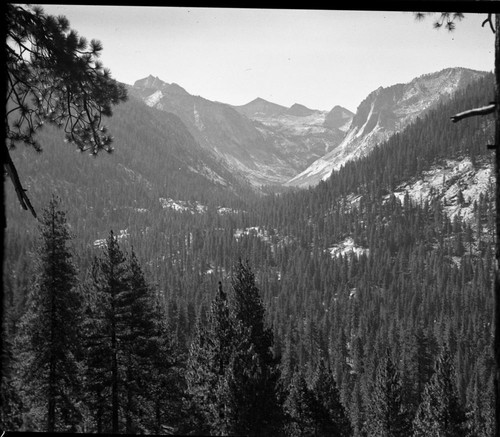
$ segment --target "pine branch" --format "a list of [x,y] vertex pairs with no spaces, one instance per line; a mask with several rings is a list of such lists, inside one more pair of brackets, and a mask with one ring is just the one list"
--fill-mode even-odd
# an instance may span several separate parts
[[474,116],[485,115],[490,114],[494,112],[496,107],[496,103],[492,103],[488,105],[478,108],[476,108],[459,113],[451,117],[450,116],[451,121],[455,123],[465,118],[473,117]]
[[16,191],[17,196],[21,205],[23,209],[27,210],[29,209],[34,217],[37,218],[36,213],[26,193],[27,190],[24,189],[22,185],[16,168],[12,160],[8,149],[7,148],[6,144],[4,144],[4,165],[7,172],[13,184]]

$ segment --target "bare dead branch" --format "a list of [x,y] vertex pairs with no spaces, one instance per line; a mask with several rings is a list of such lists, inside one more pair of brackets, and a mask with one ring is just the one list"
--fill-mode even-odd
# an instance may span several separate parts
[[467,118],[475,116],[480,116],[490,114],[494,112],[496,107],[496,103],[493,103],[486,106],[465,111],[457,114],[451,117],[450,116],[451,121],[455,123],[465,118]]
[[493,19],[492,21],[493,16],[492,13],[489,13],[487,18],[483,21],[482,26],[483,28],[487,22],[488,23],[489,23],[490,28],[494,34],[495,32],[496,34],[495,26],[494,28]]
[[27,210],[29,209],[34,217],[37,218],[36,213],[25,190],[22,185],[16,168],[10,156],[9,150],[8,150],[6,145],[4,143],[4,153],[5,163],[4,161],[5,168],[13,184],[18,198],[21,205],[23,209]]

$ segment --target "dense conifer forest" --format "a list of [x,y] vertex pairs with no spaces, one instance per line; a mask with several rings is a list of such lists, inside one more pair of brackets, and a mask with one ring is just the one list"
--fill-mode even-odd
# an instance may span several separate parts
[[[75,164],[74,152],[57,143],[49,129],[41,134],[40,143],[48,146],[36,159],[20,149],[17,166],[29,179],[29,194],[43,206],[44,215],[39,224],[18,207],[7,186],[7,222],[4,270],[5,305],[1,427],[7,429],[94,432],[227,435],[450,436],[492,436],[494,427],[492,332],[494,241],[494,185],[474,199],[457,194],[453,205],[472,205],[473,219],[451,218],[442,199],[431,196],[417,200],[398,188],[451,159],[470,159],[476,169],[490,165],[494,117],[474,118],[452,125],[449,116],[491,100],[494,84],[490,74],[447,100],[380,146],[369,156],[351,162],[314,188],[261,195],[241,187],[223,188],[183,176],[182,161],[163,160],[186,152],[178,145],[192,140],[173,115],[166,123],[155,111],[139,108],[132,98],[121,106],[110,123],[125,164],[115,165],[113,155]],[[143,169],[149,180],[141,180],[126,170],[126,160],[142,162],[146,150],[156,154],[157,169]],[[207,206],[203,212],[163,210],[157,199],[167,197]],[[145,124],[151,128],[126,135],[124,126]],[[346,241],[357,251],[332,251]],[[57,181],[46,168],[56,166],[60,172]]]

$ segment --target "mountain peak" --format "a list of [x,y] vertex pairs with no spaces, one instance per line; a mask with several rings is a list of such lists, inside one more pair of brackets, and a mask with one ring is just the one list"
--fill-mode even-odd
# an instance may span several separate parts
[[352,112],[345,108],[337,105],[332,108],[332,110],[325,116],[324,126],[331,129],[339,129],[343,131],[347,130],[354,116]]
[[161,91],[165,94],[176,95],[190,95],[187,91],[179,85],[175,83],[170,84],[163,81],[157,77],[150,75],[148,77],[138,80],[134,84],[134,88],[138,88],[144,90],[148,90]]
[[166,85],[168,85],[167,84],[158,78],[150,74],[150,75],[145,78],[138,80],[134,83],[134,87],[143,88],[152,88],[159,89]]
[[270,102],[260,97],[255,98],[255,99],[248,103],[248,105],[251,104],[272,104],[272,102]]
[[311,115],[316,111],[312,110],[301,104],[295,103],[287,110],[287,114],[295,116],[304,117]]
[[[370,93],[360,104],[340,145],[315,161],[308,168],[288,182],[288,186],[308,186],[317,184],[320,180],[328,178],[332,171],[338,169],[347,162],[368,155],[378,144],[387,140],[391,135],[402,130],[417,118],[452,96],[459,89],[463,88],[473,81],[485,75],[487,73],[463,68],[451,68],[420,76],[407,83],[400,83],[385,88],[380,87]],[[325,126],[330,127],[336,127],[341,123],[340,112],[330,113],[325,120]]]
[[262,117],[262,116],[266,117],[279,115],[284,113],[288,110],[286,107],[270,102],[262,98],[258,97],[257,98],[248,103],[244,105],[238,106],[233,106],[233,108],[242,114],[249,118]]

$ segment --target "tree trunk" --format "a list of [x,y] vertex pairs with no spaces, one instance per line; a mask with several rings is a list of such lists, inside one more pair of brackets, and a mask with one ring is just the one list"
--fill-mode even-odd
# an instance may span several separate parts
[[118,375],[117,352],[117,348],[116,329],[114,316],[114,308],[113,310],[112,333],[111,343],[112,349],[112,433],[117,435],[119,428],[119,418],[118,387]]
[[[51,267],[50,271],[51,279],[51,285],[49,290],[51,302],[50,311],[50,322],[51,326],[50,333],[50,354],[49,377],[48,404],[48,422],[47,431],[52,434],[55,430],[55,419],[56,403],[55,399],[56,395],[56,347],[55,343],[56,327],[55,320],[56,316],[55,293],[55,279],[56,275],[55,266],[55,256],[56,258],[54,243],[55,242],[51,241]],[[54,205],[50,205],[51,221],[51,238],[55,239],[55,209]]]
[[47,432],[52,434],[55,430],[55,422],[56,400],[55,402],[56,394],[56,365],[54,341],[54,319],[55,315],[53,310],[54,306],[54,290],[49,290],[52,294],[51,301],[52,299],[52,310],[50,315],[51,319],[51,336],[50,353],[49,376],[48,399],[47,424]]
[[496,188],[496,261],[495,274],[494,297],[494,354],[496,366],[494,383],[495,397],[495,415],[496,429],[495,436],[500,437],[500,249],[499,245],[500,239],[500,13],[496,13],[495,18],[496,31],[495,38],[495,93],[496,109],[495,114],[496,118],[495,127],[495,143],[496,147],[495,158]]

